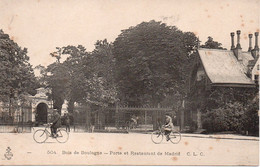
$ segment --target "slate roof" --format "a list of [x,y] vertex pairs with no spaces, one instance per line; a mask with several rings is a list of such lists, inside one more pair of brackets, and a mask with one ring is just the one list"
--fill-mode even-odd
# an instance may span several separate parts
[[247,70],[248,61],[253,59],[252,55],[251,54],[246,52],[242,52],[243,57],[243,61],[238,61],[233,52],[233,51],[228,50],[210,49],[201,48],[199,49],[198,50],[199,56],[201,60],[206,73],[210,80],[213,84],[228,84],[249,85],[253,85],[255,84],[251,79],[246,76]]

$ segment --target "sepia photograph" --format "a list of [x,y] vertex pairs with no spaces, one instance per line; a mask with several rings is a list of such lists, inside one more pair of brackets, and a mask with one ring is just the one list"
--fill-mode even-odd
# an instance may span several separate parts
[[260,0],[130,0],[0,0],[0,166],[32,166],[76,166],[80,165],[111,166],[237,166],[259,166],[259,58]]

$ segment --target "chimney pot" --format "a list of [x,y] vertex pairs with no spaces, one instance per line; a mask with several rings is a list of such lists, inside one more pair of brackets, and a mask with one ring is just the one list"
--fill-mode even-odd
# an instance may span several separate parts
[[242,49],[240,43],[240,37],[241,31],[239,30],[237,30],[237,44],[236,48],[238,49]]
[[249,47],[248,51],[249,53],[252,49],[252,40],[253,34],[250,34],[248,35],[249,39]]
[[258,42],[258,38],[259,32],[255,32],[255,48],[254,49],[258,51],[259,49]]
[[234,37],[235,33],[233,32],[230,33],[231,37],[231,50],[235,49],[234,42]]

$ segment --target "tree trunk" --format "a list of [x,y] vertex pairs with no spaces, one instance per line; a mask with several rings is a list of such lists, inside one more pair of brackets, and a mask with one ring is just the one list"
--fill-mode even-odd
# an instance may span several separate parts
[[74,100],[69,100],[68,105],[68,111],[69,113],[73,113],[74,112],[75,102]]
[[56,109],[57,109],[59,114],[61,114],[62,104],[63,106],[64,100],[59,99],[61,100],[57,100],[55,101],[54,99],[53,108]]

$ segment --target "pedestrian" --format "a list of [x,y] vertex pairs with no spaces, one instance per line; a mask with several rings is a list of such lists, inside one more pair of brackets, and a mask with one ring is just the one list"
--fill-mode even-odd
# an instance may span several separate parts
[[95,118],[93,114],[90,120],[90,132],[93,133],[95,128]]
[[64,122],[65,120],[66,131],[69,132],[70,132],[70,118],[69,113],[66,113],[65,115],[65,119]]

